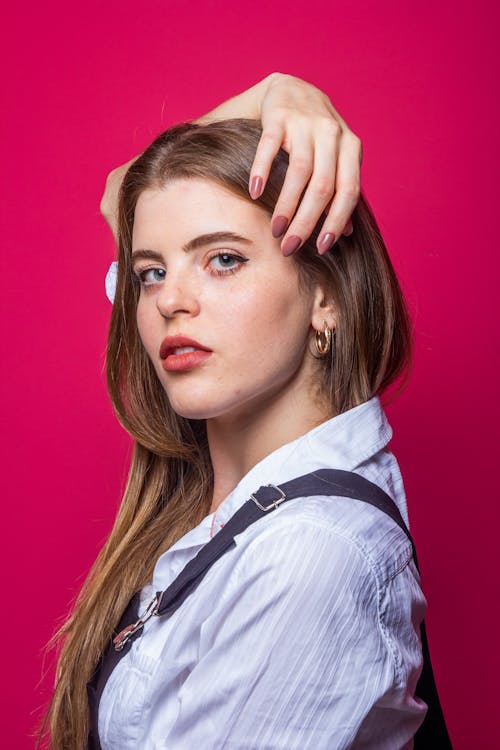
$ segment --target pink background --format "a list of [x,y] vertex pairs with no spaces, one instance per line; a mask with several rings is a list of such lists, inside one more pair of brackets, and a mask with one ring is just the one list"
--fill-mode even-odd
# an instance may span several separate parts
[[2,119],[2,240],[3,458],[4,531],[2,537],[3,613],[2,666],[4,689],[3,747],[25,750],[34,744],[29,736],[49,693],[52,659],[47,659],[48,678],[40,685],[43,647],[67,609],[110,527],[124,480],[129,447],[108,403],[103,374],[106,330],[110,309],[103,292],[103,277],[115,249],[99,213],[99,201],[107,172],[142,149],[158,132],[174,122],[196,116],[275,70],[297,74],[324,89],[364,143],[363,185],[377,215],[407,293],[415,323],[417,345],[414,375],[405,393],[387,410],[396,435],[393,445],[404,472],[425,587],[430,605],[427,621],[437,678],[452,737],[458,750],[497,748],[498,618],[494,617],[498,510],[495,502],[498,437],[498,348],[493,345],[498,329],[498,258],[493,231],[498,133],[497,13],[494,2],[322,2],[229,3],[222,0],[87,2],[78,7],[64,3],[16,3],[3,16],[2,66],[6,105]]

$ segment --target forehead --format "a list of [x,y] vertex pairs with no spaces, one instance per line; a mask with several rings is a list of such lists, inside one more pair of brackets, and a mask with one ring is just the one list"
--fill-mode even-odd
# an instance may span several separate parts
[[192,235],[222,231],[230,231],[249,234],[258,239],[261,234],[269,234],[269,216],[263,208],[235,194],[223,186],[209,180],[191,179],[172,180],[162,187],[147,189],[140,194],[135,210],[133,232],[133,246],[148,244],[161,238],[184,242],[188,241]]

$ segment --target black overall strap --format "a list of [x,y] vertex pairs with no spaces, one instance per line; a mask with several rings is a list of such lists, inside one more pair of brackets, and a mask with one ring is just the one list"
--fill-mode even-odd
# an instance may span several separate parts
[[286,501],[300,497],[327,495],[347,497],[365,502],[377,507],[391,517],[410,538],[415,558],[415,549],[407,528],[395,503],[381,488],[358,474],[341,470],[321,469],[306,475],[301,476],[278,486],[270,485],[263,486],[246,501],[215,536],[198,553],[184,568],[172,584],[164,591],[159,593],[158,615],[162,615],[174,612],[205,576],[212,564],[234,545],[234,537],[242,532],[249,526]]
[[[158,603],[155,612],[159,617],[173,614],[196,588],[214,563],[230,548],[235,544],[234,537],[241,533],[252,524],[290,499],[312,496],[334,496],[347,497],[370,504],[388,515],[403,531],[411,542],[415,563],[418,569],[415,547],[408,529],[394,501],[378,486],[356,473],[331,469],[321,469],[277,486],[273,485],[263,486],[244,503],[225,525],[198,553],[184,568],[179,575],[166,590],[157,594]],[[429,707],[423,724],[416,734],[414,748],[419,749],[451,750],[451,746],[439,700],[431,665],[424,623],[421,624],[421,635],[424,664],[422,673],[418,683],[416,693]],[[131,640],[139,636],[142,631],[138,629],[119,652],[112,653],[109,647],[101,668],[102,678],[99,673],[94,678],[95,693],[91,705],[91,713],[96,712],[91,724],[96,728],[96,719],[100,697],[106,680],[118,660],[130,647]],[[95,744],[88,747],[98,750],[99,746],[94,735]],[[128,622],[132,622],[138,618],[135,613]],[[120,625],[126,621],[125,615]]]

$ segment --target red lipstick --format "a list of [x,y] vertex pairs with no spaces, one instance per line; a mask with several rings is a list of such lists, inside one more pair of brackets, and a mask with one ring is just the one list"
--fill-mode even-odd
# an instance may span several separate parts
[[170,371],[181,371],[190,370],[202,364],[211,356],[212,351],[198,342],[184,336],[178,336],[166,337],[160,346],[159,356],[163,360],[162,364],[165,370]]

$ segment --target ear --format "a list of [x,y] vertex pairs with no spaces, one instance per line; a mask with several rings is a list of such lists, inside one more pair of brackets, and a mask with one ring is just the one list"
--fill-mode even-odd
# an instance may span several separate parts
[[313,307],[312,306],[311,324],[316,331],[324,332],[325,323],[333,331],[336,326],[336,307],[332,297],[322,286],[318,285],[314,288]]

